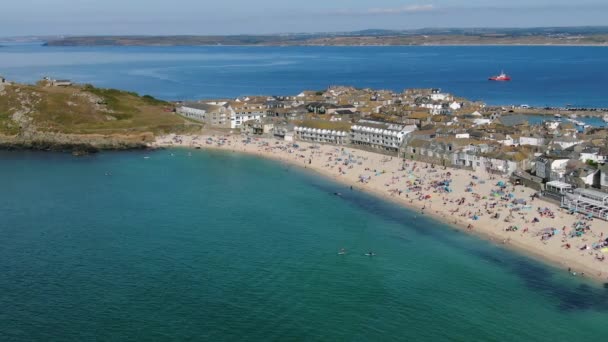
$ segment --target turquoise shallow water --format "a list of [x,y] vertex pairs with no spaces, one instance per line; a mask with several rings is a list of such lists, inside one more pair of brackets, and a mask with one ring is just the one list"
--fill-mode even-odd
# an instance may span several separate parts
[[[200,151],[168,150],[153,152],[105,153],[79,158],[63,154],[16,152],[0,152],[0,341],[250,340],[411,341],[572,341],[596,339],[608,333],[608,290],[541,264],[402,209],[295,168],[247,156]],[[378,254],[373,258],[362,256],[370,249]],[[345,256],[336,255],[342,246],[350,252]],[[339,190],[344,197],[331,195]]]

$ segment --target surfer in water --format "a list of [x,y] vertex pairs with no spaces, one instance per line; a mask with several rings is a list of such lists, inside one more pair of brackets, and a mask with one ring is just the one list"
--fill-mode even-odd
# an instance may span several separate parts
[[372,251],[370,251],[365,255],[370,257],[375,256],[375,253]]
[[346,253],[346,252],[345,248],[341,248],[338,254],[341,255],[347,254]]

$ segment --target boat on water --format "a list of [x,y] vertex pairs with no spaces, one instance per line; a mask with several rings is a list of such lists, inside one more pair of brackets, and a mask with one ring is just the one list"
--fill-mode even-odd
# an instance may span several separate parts
[[508,75],[504,73],[504,71],[499,75],[490,77],[489,80],[494,81],[511,81],[511,77]]
[[574,124],[577,128],[586,129],[591,127],[591,125],[587,124],[583,121],[570,118],[566,119],[566,120]]
[[560,118],[561,119],[562,118],[561,114],[554,114],[555,119],[556,118]]
[[608,114],[607,114],[603,116],[603,120],[604,122],[608,122]]

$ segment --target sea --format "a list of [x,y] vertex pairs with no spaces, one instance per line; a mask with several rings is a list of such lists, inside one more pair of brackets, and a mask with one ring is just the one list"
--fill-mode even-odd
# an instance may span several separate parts
[[[579,277],[462,232],[430,218],[332,182],[306,170],[237,153],[170,149],[154,151],[107,152],[81,157],[49,152],[0,151],[0,341],[441,341],[570,341],[597,340],[608,333],[608,286]],[[177,47],[138,47],[54,48],[31,45],[13,45],[0,48],[0,73],[12,81],[33,82],[44,76],[130,90],[167,99],[190,99],[258,94],[288,94],[340,84],[398,90],[411,87],[434,87],[491,103],[525,103],[531,105],[555,105],[606,106],[605,87],[608,49],[585,47]],[[486,78],[502,69],[514,76],[512,83],[487,83]]]
[[[439,47],[423,46],[399,47],[234,47],[220,46],[198,47],[46,47],[39,44],[0,44],[0,74],[11,80],[32,83],[46,76],[58,79],[70,79],[76,82],[130,90],[170,100],[185,100],[252,95],[293,95],[305,90],[320,90],[332,85],[344,85],[401,91],[407,88],[440,88],[455,95],[496,105],[508,105],[598,107],[608,107],[608,97],[604,95],[608,82],[608,50],[604,47],[506,46],[466,46]],[[510,82],[490,82],[487,78],[504,71],[514,79]]]
[[179,150],[109,152],[82,157],[46,152],[0,152],[0,216],[3,222],[0,231],[0,337],[1,341],[186,341],[580,341],[597,339],[608,333],[608,288],[522,256],[423,216],[285,164],[235,153]]

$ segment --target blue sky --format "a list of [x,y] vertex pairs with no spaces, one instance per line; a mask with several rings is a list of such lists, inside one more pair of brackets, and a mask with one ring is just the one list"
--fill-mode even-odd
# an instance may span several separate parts
[[504,27],[602,25],[608,24],[608,0],[438,0],[434,1],[390,0],[160,0],[0,0],[2,4],[0,12],[0,36],[75,34],[223,34],[346,31],[373,28],[404,29],[431,27]]

